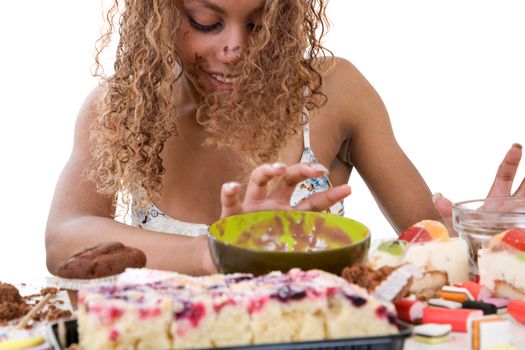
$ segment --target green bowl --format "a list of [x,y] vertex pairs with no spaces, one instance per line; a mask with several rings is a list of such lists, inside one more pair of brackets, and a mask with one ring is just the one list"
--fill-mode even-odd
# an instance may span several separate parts
[[320,269],[339,275],[344,267],[363,262],[366,258],[370,243],[370,233],[368,228],[360,222],[347,218],[325,213],[298,211],[266,211],[248,213],[226,217],[212,224],[209,229],[209,245],[213,261],[222,273],[246,272],[259,275],[278,270],[285,272],[295,267],[305,270],[314,269]]

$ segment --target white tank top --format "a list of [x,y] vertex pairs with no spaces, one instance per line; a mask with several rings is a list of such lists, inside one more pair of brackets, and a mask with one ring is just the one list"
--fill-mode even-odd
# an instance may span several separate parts
[[[164,213],[152,203],[149,207],[139,210],[131,208],[131,223],[133,226],[158,232],[170,233],[193,237],[208,233],[208,225],[199,223],[192,223],[179,220],[173,218]],[[328,177],[325,175],[318,178],[310,178],[305,180],[297,185],[291,198],[290,204],[294,206],[304,199],[315,193],[322,192],[327,190],[332,187]],[[310,139],[309,126],[307,122],[303,128],[303,152],[300,161],[302,163],[319,163],[310,145]],[[343,202],[342,201],[333,205],[328,211],[333,214],[344,216],[344,211]]]

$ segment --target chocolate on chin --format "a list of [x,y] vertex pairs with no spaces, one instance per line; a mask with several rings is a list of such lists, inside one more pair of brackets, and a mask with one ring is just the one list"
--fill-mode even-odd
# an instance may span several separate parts
[[60,263],[56,271],[56,275],[63,278],[80,279],[87,279],[100,278],[115,275],[121,273],[127,268],[138,268],[145,267],[146,263],[146,256],[141,250],[126,246],[119,242],[107,242],[92,246],[81,250]]

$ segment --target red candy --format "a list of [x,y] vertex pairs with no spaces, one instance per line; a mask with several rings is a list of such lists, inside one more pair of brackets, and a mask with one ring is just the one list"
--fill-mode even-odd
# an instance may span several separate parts
[[525,301],[519,300],[511,300],[508,305],[507,312],[515,319],[521,323],[525,324]]
[[423,309],[423,323],[451,324],[452,330],[458,332],[467,332],[467,327],[468,323],[472,318],[484,316],[482,310],[462,309],[450,309],[431,307],[427,307]]
[[413,323],[420,323],[423,317],[423,310],[425,306],[421,301],[407,299],[403,299],[394,303],[396,309],[398,318],[406,322]]
[[488,298],[492,296],[492,292],[486,287],[475,282],[471,281],[466,281],[466,282],[459,284],[455,284],[455,286],[462,288],[464,288],[468,290],[474,298],[475,300],[480,301],[484,299]]

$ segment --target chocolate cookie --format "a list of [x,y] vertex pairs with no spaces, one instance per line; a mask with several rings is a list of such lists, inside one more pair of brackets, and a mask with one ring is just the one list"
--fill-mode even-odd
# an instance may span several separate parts
[[58,265],[56,273],[57,276],[65,278],[80,279],[88,279],[105,277],[115,275],[121,273],[127,268],[138,268],[146,266],[146,257],[144,253],[138,249],[125,246],[119,242],[107,242],[92,247],[86,248],[74,254]]

